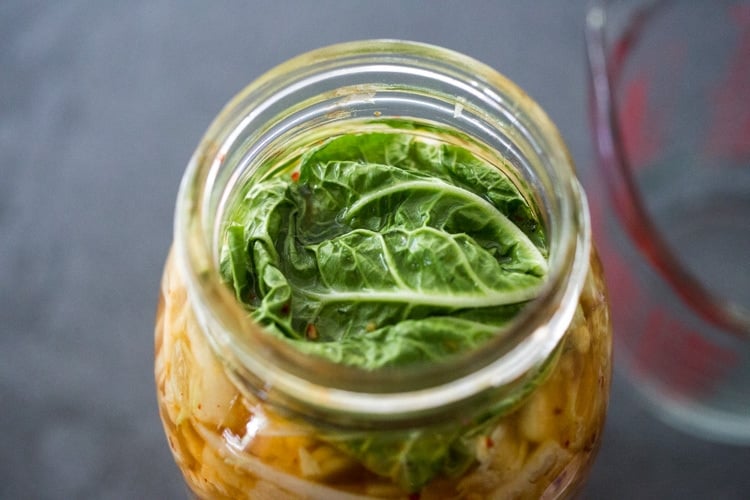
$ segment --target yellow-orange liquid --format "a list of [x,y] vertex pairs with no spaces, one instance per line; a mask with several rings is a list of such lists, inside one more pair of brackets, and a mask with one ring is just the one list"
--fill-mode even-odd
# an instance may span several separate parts
[[611,374],[611,330],[601,267],[594,255],[574,319],[564,339],[560,357],[548,378],[519,409],[505,417],[485,435],[475,438],[476,463],[458,478],[437,477],[416,494],[405,492],[390,480],[378,477],[350,457],[316,437],[315,427],[277,414],[268,403],[244,396],[233,384],[209,346],[197,322],[173,257],[167,259],[157,316],[155,374],[160,412],[170,447],[189,487],[200,499],[246,498],[259,499],[319,498],[324,499],[369,497],[414,499],[557,498],[570,495],[584,478],[598,444],[604,421]]

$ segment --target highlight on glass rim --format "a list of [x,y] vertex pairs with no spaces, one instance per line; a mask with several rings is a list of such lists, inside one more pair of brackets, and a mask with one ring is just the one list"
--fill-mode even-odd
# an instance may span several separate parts
[[254,81],[224,108],[209,128],[189,163],[178,195],[173,246],[165,266],[157,318],[155,371],[159,408],[169,446],[190,490],[199,498],[420,498],[569,498],[581,487],[598,446],[606,411],[611,368],[611,330],[602,270],[592,246],[587,206],[568,153],[553,124],[526,94],[496,71],[464,55],[435,46],[394,40],[368,40],[325,47],[285,62]]

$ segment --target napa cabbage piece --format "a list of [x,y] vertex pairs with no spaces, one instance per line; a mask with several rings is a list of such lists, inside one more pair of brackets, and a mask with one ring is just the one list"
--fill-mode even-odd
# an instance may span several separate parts
[[309,354],[366,369],[433,361],[472,348],[496,334],[515,316],[522,305],[536,296],[547,269],[543,230],[530,206],[508,178],[461,147],[427,142],[405,133],[367,133],[340,136],[309,152],[301,161],[298,180],[277,177],[252,185],[227,224],[221,269],[224,278],[233,284],[238,298],[247,304],[253,318],[271,332]]
[[[276,176],[251,184],[227,221],[220,271],[254,319],[273,335],[310,355],[369,370],[439,361],[457,353],[468,351],[502,332],[526,303],[536,297],[548,271],[544,229],[531,205],[506,175],[460,146],[429,140],[407,133],[369,132],[338,136],[305,153],[294,176]],[[462,472],[474,459],[469,442],[479,429],[514,407],[516,401],[500,403],[490,415],[443,432],[416,431],[407,435],[339,435],[322,437],[359,460],[366,468],[393,480],[409,491],[416,491],[437,474]]]

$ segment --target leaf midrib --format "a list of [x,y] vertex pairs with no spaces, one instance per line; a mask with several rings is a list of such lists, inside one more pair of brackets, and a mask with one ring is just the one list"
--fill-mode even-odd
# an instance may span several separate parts
[[347,208],[343,213],[344,220],[349,220],[363,207],[376,200],[401,191],[426,190],[436,190],[436,184],[439,184],[439,190],[461,197],[472,203],[479,205],[492,214],[493,218],[503,230],[508,232],[533,258],[533,263],[539,266],[545,274],[547,270],[547,262],[539,249],[521,229],[511,221],[490,202],[478,195],[468,190],[445,182],[437,178],[430,180],[414,180],[403,182],[390,186],[371,191],[361,197]]

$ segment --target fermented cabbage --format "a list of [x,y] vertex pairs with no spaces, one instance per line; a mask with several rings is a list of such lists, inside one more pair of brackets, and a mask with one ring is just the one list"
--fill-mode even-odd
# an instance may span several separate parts
[[156,380],[160,412],[172,452],[192,491],[201,498],[242,498],[265,499],[290,498],[322,499],[379,498],[427,499],[460,498],[465,499],[554,497],[572,491],[585,474],[597,446],[605,414],[610,375],[610,328],[602,272],[594,255],[576,313],[560,347],[559,357],[545,379],[519,408],[471,439],[475,462],[457,477],[436,476],[417,492],[408,492],[395,482],[372,473],[348,455],[319,437],[319,431],[308,423],[281,415],[268,402],[242,394],[227,376],[225,369],[209,346],[197,322],[173,255],[165,266],[156,326]]

